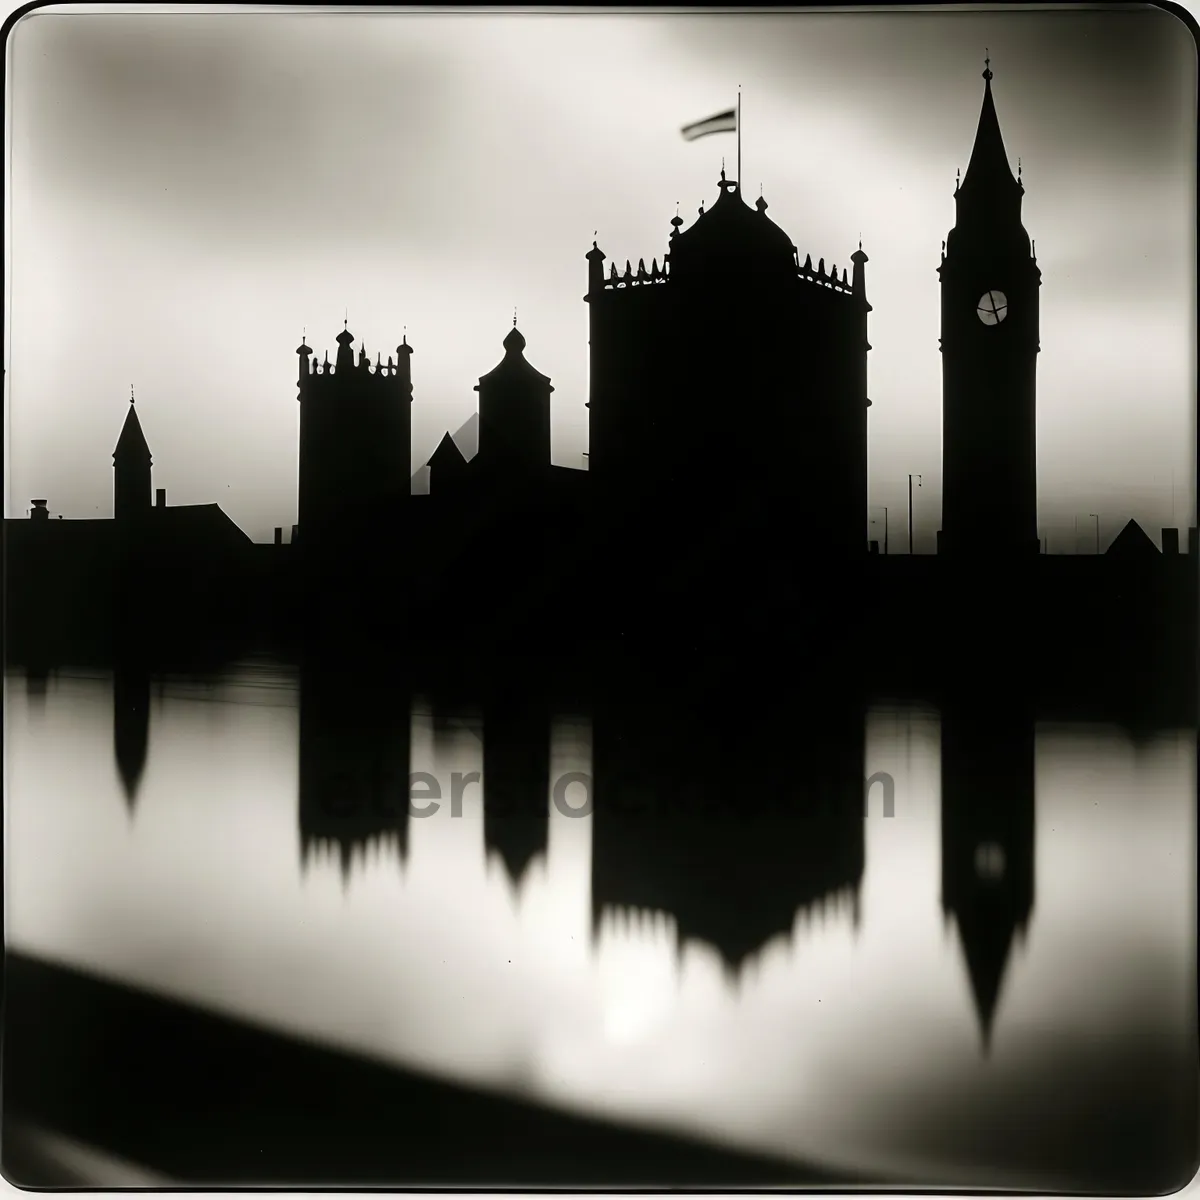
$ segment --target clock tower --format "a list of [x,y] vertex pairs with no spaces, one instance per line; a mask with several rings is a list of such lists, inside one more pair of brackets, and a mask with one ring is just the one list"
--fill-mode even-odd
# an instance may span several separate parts
[[1039,271],[1021,213],[1023,184],[1010,168],[994,106],[990,60],[985,60],[985,88],[974,146],[965,175],[955,188],[956,222],[944,244],[940,267],[941,305],[943,501],[939,551],[951,557],[1018,560],[1038,553],[1036,450],[1036,363],[1039,350]]

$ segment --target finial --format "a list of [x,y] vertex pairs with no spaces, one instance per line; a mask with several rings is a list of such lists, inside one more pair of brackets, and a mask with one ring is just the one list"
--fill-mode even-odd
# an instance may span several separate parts
[[344,329],[348,329],[348,306],[345,311],[344,322]]
[[990,55],[988,50],[985,46],[985,70],[982,77],[987,81],[989,81],[994,77],[990,69]]
[[517,308],[514,306],[513,327],[516,328],[517,324]]
[[1022,181],[1021,180],[1021,176],[1022,170],[1021,159],[1019,156],[1018,161],[1018,182]]
[[132,406],[135,403],[134,394],[134,385],[131,384],[131,391],[130,402]]
[[862,248],[862,243],[861,232],[858,238],[858,248],[861,252]]

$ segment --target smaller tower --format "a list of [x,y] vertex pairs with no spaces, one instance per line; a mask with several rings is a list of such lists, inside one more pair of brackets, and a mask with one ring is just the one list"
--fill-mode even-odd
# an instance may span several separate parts
[[354,367],[354,359],[352,347],[354,338],[348,330],[348,320],[342,332],[337,336],[338,349],[335,362],[335,373],[347,373]]
[[594,239],[592,248],[585,256],[589,264],[588,271],[589,282],[588,289],[588,295],[584,297],[585,302],[602,291],[604,287],[604,277],[603,266],[606,256],[599,248],[597,243]]
[[485,468],[503,467],[528,474],[544,472],[550,467],[551,434],[550,395],[554,390],[549,379],[530,365],[523,356],[527,341],[516,327],[514,317],[514,325],[504,340],[505,357],[492,371],[481,377],[475,389],[479,394],[479,414],[480,422],[478,455]]
[[119,521],[133,521],[142,519],[150,512],[152,505],[151,469],[152,457],[136,413],[133,394],[131,389],[130,406],[114,454],[114,518]]
[[431,494],[440,496],[453,489],[465,476],[468,470],[468,464],[451,434],[447,431],[427,463],[430,473],[429,489]]

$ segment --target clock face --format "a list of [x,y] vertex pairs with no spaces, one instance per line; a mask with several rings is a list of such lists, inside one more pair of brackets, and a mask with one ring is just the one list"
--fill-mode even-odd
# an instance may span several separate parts
[[1007,317],[1008,305],[1007,299],[1003,293],[993,289],[985,293],[978,302],[977,311],[980,320],[986,325],[997,325]]

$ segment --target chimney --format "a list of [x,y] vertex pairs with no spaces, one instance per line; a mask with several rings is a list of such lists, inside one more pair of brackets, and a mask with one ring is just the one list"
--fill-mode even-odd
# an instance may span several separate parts
[[869,553],[872,555],[879,555],[879,540],[871,540],[869,543]]
[[30,515],[31,519],[36,520],[48,520],[48,501],[45,499],[33,499],[31,502],[32,507]]
[[1196,556],[1198,551],[1198,528],[1193,526],[1188,529],[1187,550],[1188,556]]
[[1178,555],[1179,551],[1179,530],[1176,528],[1163,528],[1161,532],[1162,538],[1162,553],[1165,555]]
[[156,490],[156,507],[161,508],[166,508],[166,489],[160,488]]
[[294,545],[298,541],[299,529],[299,524],[292,524],[291,540]]
[[274,532],[274,545],[283,545],[283,527],[275,527]]

